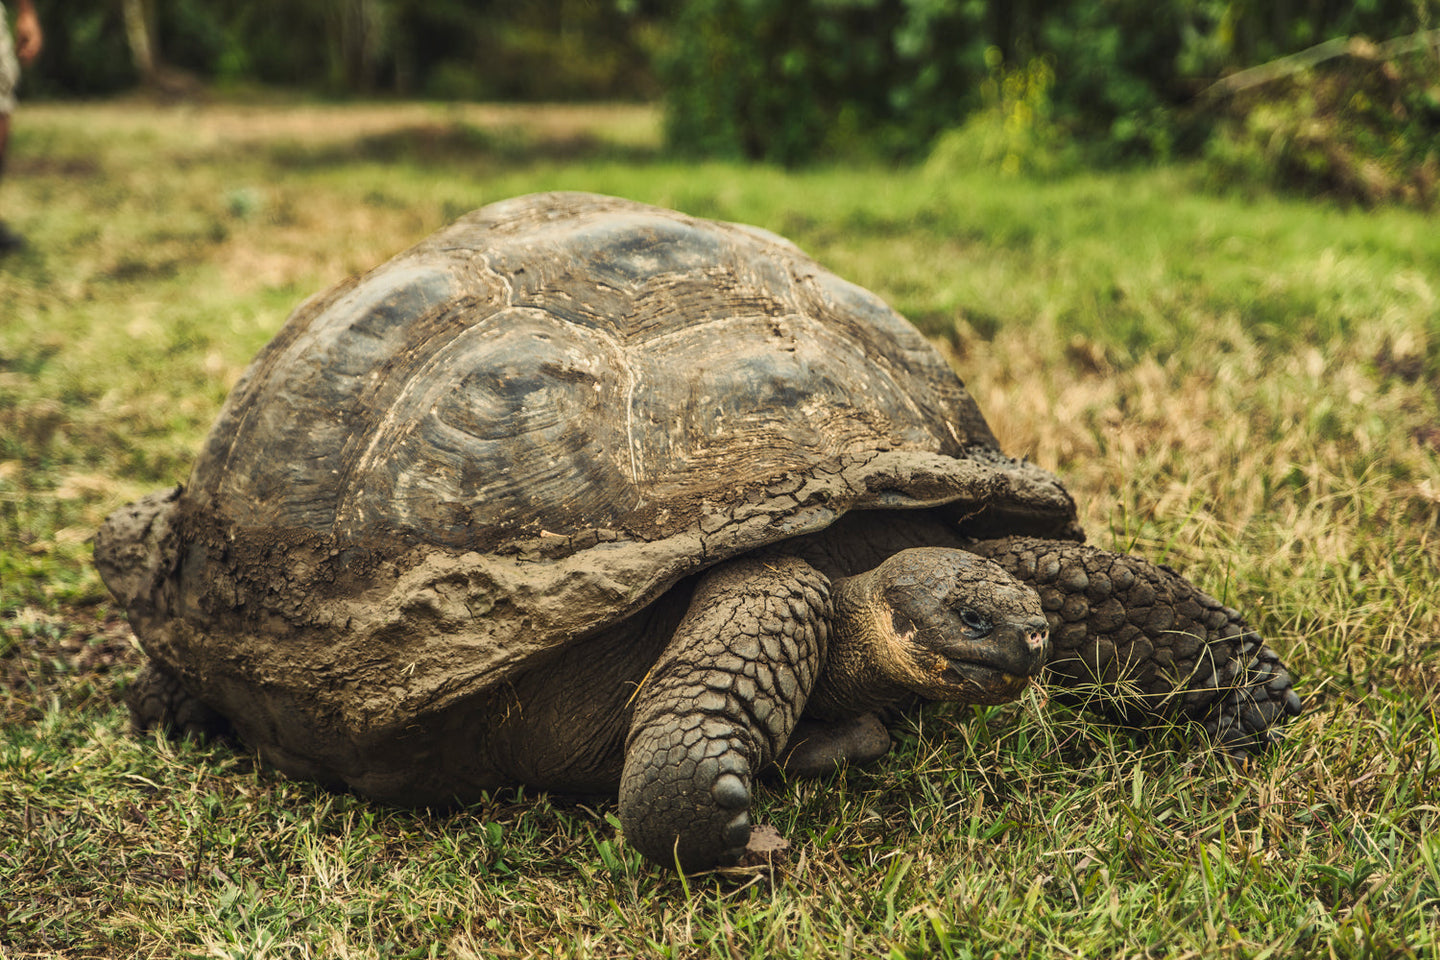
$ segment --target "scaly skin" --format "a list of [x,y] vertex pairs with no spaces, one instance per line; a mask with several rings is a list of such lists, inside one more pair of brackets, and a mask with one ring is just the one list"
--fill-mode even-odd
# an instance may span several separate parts
[[1303,707],[1278,656],[1241,617],[1170,570],[1141,559],[1071,542],[1016,537],[974,543],[967,548],[991,559],[1038,591],[1050,625],[1054,651],[1048,668],[1053,679],[1067,686],[1100,685],[1108,694],[1100,706],[1130,723],[1141,724],[1148,718],[1187,718],[1200,722],[1213,738],[1237,755],[1259,749],[1272,740],[1274,726]]
[[834,580],[834,633],[825,667],[806,712],[816,719],[845,721],[860,713],[881,711],[919,698],[979,704],[1000,703],[1014,699],[1044,664],[1048,655],[1047,623],[1034,592],[997,566],[965,550],[921,546],[898,551],[870,570]]
[[698,584],[688,613],[638,693],[620,788],[620,816],[628,842],[658,864],[678,863],[685,871],[733,863],[744,850],[751,832],[749,813],[753,775],[777,757],[793,731],[824,656],[830,612],[829,581],[800,559],[776,558],[768,560],[742,560],[711,570]]
[[142,733],[154,728],[164,729],[170,736],[203,739],[228,735],[232,727],[224,716],[208,707],[182,687],[177,678],[148,661],[126,691],[125,699],[130,710],[132,731]]
[[[687,613],[638,694],[620,789],[621,819],[629,842],[652,860],[688,870],[732,863],[744,850],[750,834],[749,809],[753,777],[774,760],[797,772],[821,772],[849,759],[874,759],[889,742],[872,713],[919,697],[991,704],[1013,698],[1046,661],[1046,622],[1035,594],[995,565],[955,548],[921,548],[902,550],[872,570],[832,582],[803,559],[778,555],[744,559],[717,567],[699,581]],[[808,718],[795,754],[781,754],[794,738],[803,708]]]

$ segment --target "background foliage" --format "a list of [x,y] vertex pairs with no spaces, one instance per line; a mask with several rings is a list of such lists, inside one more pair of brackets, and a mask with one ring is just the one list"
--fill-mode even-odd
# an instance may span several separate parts
[[[1225,125],[1231,150],[1218,152],[1225,177],[1237,164],[1260,168],[1272,162],[1308,189],[1365,178],[1358,169],[1316,171],[1313,150],[1237,147],[1235,110],[1273,102],[1284,117],[1237,140],[1279,133],[1292,140],[1307,113],[1319,109],[1322,123],[1346,123],[1345,101],[1318,97],[1302,81],[1221,105],[1196,96],[1222,75],[1334,38],[1360,36],[1383,40],[1433,26],[1440,0],[1278,0],[1090,0],[691,0],[670,4],[652,0],[218,0],[36,0],[50,31],[49,52],[28,82],[32,93],[93,95],[127,89],[139,79],[122,27],[121,5],[145,8],[169,93],[275,84],[339,94],[400,94],[452,100],[665,99],[668,144],[690,154],[794,164],[844,155],[915,159],[929,154],[940,136],[989,116],[1010,144],[948,151],[948,157],[980,155],[1014,168],[1053,169],[1066,144],[1080,144],[1092,162],[1197,153]],[[1384,151],[1396,136],[1405,142],[1391,166],[1421,165],[1434,142],[1435,125],[1373,114],[1369,124]],[[1030,117],[1003,114],[1007,99],[988,87],[1044,73],[1044,88],[1008,102],[1034,109]],[[1406,67],[1405,80],[1423,90],[1440,80],[1440,49]],[[1349,196],[1416,196],[1425,190],[1346,190]],[[1366,86],[1362,76],[1338,86]]]
[[[160,57],[168,66],[215,85],[281,84],[340,94],[389,93],[465,99],[590,99],[648,96],[655,92],[649,61],[660,3],[655,0],[132,0],[145,6]],[[139,78],[128,48],[120,3],[115,0],[34,0],[47,32],[47,52],[26,84],[32,92],[47,96],[110,93],[132,87]]]
[[1102,145],[1103,156],[1164,155],[1197,147],[1208,133],[1209,117],[1190,109],[1196,94],[1221,73],[1334,37],[1359,33],[1382,37],[1412,31],[1425,23],[1429,0],[1369,0],[1359,3],[1260,4],[1241,0],[1112,0],[1084,3],[972,0],[690,0],[673,24],[672,57],[662,65],[673,141],[695,149],[790,163],[854,145],[891,154],[919,154],[943,131],[985,106],[982,84],[996,72],[995,55],[1013,71],[1039,59],[1052,69],[1054,117],[1082,138]]
[[1271,82],[1263,91],[1243,91],[1217,104],[1220,126],[1206,148],[1213,179],[1252,190],[1258,186],[1294,186],[1371,205],[1393,200],[1427,208],[1435,205],[1440,174],[1440,51],[1424,47],[1390,53],[1362,41],[1352,41],[1342,56]]

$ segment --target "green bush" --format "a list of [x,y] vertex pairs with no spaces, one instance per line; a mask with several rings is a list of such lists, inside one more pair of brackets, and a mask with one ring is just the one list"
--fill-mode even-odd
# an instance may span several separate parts
[[1024,68],[1008,69],[998,48],[992,47],[984,55],[991,74],[979,85],[985,107],[971,115],[964,124],[940,135],[925,164],[926,174],[941,177],[969,169],[989,167],[1010,175],[1025,174],[1043,175],[1057,173],[1075,164],[1074,146],[1054,118],[1053,90],[1055,77],[1052,57],[1035,57]]
[[1364,0],[1348,4],[1319,0],[1291,13],[1254,0],[1107,0],[1087,3],[993,0],[685,0],[670,25],[670,50],[662,65],[670,143],[686,151],[791,164],[838,154],[912,157],[927,154],[941,131],[974,126],[970,114],[993,109],[982,90],[996,67],[986,62],[986,50],[998,50],[1007,76],[1019,76],[1037,62],[1052,65],[1055,79],[1046,97],[1054,127],[1087,144],[1091,156],[1106,160],[1194,153],[1211,133],[1214,115],[1195,108],[1195,97],[1223,72],[1329,38],[1368,29],[1375,36],[1410,32],[1437,0]]
[[1112,0],[1106,3],[1089,3],[1059,6],[1040,28],[1039,44],[1057,61],[1059,110],[1073,129],[1085,139],[1102,146],[1102,153],[1113,159],[1136,155],[1169,157],[1182,133],[1180,111],[1200,85],[1185,75],[1182,63],[1199,70],[1203,56],[1190,48],[1215,25],[1191,3],[1144,0]]
[[972,112],[993,107],[983,88],[1000,65],[993,62],[997,53],[1013,79],[1037,64],[1048,64],[1055,74],[1046,96],[1057,122],[1083,134],[1113,140],[1119,152],[1167,153],[1177,136],[1168,112],[1193,90],[1173,79],[1188,37],[1178,12],[1194,4],[1179,0],[1167,4],[1133,0],[1077,5],[1039,3],[1015,6],[991,0],[688,0],[672,25],[672,50],[663,70],[670,142],[683,150],[792,163],[835,153],[867,152],[901,157],[924,154],[941,131],[961,126]]
[[973,3],[956,0],[688,0],[671,23],[671,46],[659,69],[665,90],[668,141],[682,151],[790,164],[836,154],[914,155],[924,148],[936,131],[961,121],[979,102],[975,84],[983,75],[983,39]]
[[1425,48],[1386,57],[1374,45],[1352,41],[1345,56],[1257,86],[1231,98],[1224,105],[1225,121],[1205,151],[1210,179],[1217,184],[1252,183],[1372,205],[1392,201],[1433,208],[1440,199],[1440,57]]

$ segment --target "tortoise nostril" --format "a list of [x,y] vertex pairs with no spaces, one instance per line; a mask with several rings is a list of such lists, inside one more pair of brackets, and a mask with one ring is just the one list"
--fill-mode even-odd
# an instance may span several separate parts
[[1027,636],[1027,643],[1033,648],[1041,648],[1045,646],[1048,639],[1048,630],[1039,630],[1031,632]]

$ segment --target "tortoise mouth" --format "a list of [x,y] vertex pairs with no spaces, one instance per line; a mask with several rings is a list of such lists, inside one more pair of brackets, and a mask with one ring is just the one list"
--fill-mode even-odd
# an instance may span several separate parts
[[1031,675],[1027,673],[1016,673],[1001,667],[977,661],[947,659],[941,677],[941,682],[957,691],[958,698],[975,703],[1002,703],[1015,699],[1029,683]]

